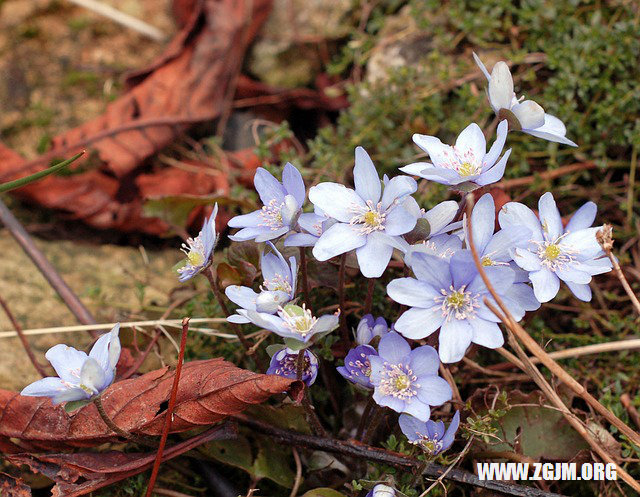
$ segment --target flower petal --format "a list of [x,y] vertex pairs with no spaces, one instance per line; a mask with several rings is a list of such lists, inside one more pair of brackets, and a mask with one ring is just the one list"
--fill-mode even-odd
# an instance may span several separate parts
[[367,243],[367,236],[359,232],[352,225],[341,223],[336,223],[327,230],[317,241],[313,249],[313,254],[316,259],[320,261],[325,261],[331,258],[358,248]]
[[420,388],[417,389],[417,397],[423,402],[431,406],[439,406],[452,399],[452,391],[450,386],[447,381],[440,377],[435,375],[419,377]]
[[411,351],[410,356],[409,365],[412,371],[416,376],[421,377],[428,375],[437,375],[439,369],[440,363],[439,357],[437,352],[433,347],[424,345],[426,346],[421,346]]
[[504,337],[497,323],[488,321],[478,318],[469,321],[470,324],[473,330],[473,335],[472,342],[487,348],[494,349],[500,347],[504,344]]
[[429,308],[412,308],[404,312],[397,320],[393,328],[406,337],[412,339],[421,339],[427,337],[439,328],[445,320],[441,308],[437,306]]
[[366,243],[356,249],[358,264],[363,275],[368,278],[376,278],[380,277],[388,266],[393,251],[393,247],[389,242],[387,236],[377,231],[366,236]]
[[284,196],[286,195],[286,191],[280,182],[270,173],[265,169],[259,166],[254,177],[254,185],[258,193],[263,204],[265,205],[269,204],[273,199],[278,203],[284,202]]
[[454,318],[444,323],[441,328],[439,338],[439,353],[442,363],[449,363],[457,362],[461,360],[470,344],[473,337],[473,330],[467,320],[459,320]]
[[76,350],[75,348],[62,344],[58,344],[47,351],[44,357],[49,361],[60,378],[65,381],[72,384],[78,384],[80,380],[80,375],[82,367],[88,357],[85,352]]
[[306,192],[304,182],[301,174],[299,170],[289,162],[287,162],[284,167],[282,177],[283,186],[286,192],[294,197],[299,207],[303,206],[305,200]]
[[415,193],[417,189],[417,184],[414,179],[406,176],[396,176],[389,181],[385,186],[382,196],[381,203],[381,208],[383,211],[389,209],[394,204],[411,194]]
[[334,218],[343,223],[348,223],[354,216],[354,207],[359,207],[366,208],[366,204],[363,200],[355,191],[337,183],[324,182],[312,187],[309,191],[309,198],[312,203],[323,210],[327,216]]
[[513,252],[513,259],[518,266],[523,269],[527,271],[536,271],[541,269],[542,267],[540,259],[536,254],[525,249],[516,248]]
[[594,222],[597,212],[597,205],[593,202],[589,201],[580,207],[573,215],[565,228],[565,232],[571,232],[589,228]]
[[486,171],[483,171],[475,181],[478,185],[483,186],[494,183],[498,181],[503,177],[507,162],[509,157],[510,157],[511,149],[508,149],[500,160],[492,167]]
[[406,414],[401,414],[399,417],[398,422],[402,432],[407,437],[409,441],[414,442],[422,438],[422,435],[425,434],[426,430],[425,422],[421,421],[417,418],[413,416]]
[[559,236],[563,234],[563,226],[561,216],[551,192],[547,192],[540,197],[538,205],[539,211],[539,216],[542,226],[543,233],[547,234],[546,239],[550,241],[555,241]]
[[450,157],[454,155],[451,146],[442,143],[437,137],[419,134],[414,134],[412,137],[414,143],[428,154],[435,167],[443,167],[450,163]]
[[533,211],[523,204],[516,202],[509,202],[502,207],[499,213],[499,223],[502,228],[515,225],[522,225],[527,227],[531,232],[532,240],[541,241],[543,240],[541,224],[538,218]]
[[370,201],[376,204],[379,202],[381,194],[381,182],[377,171],[370,157],[363,147],[358,146],[355,150],[355,166],[353,171],[354,177],[355,191],[360,197],[366,201]]
[[577,147],[577,144],[567,138],[566,137],[566,128],[563,122],[556,117],[545,113],[544,118],[544,124],[536,129],[526,129],[523,127],[522,131],[533,136],[555,142]]
[[545,113],[543,108],[535,102],[531,100],[526,100],[520,103],[517,103],[510,109],[517,118],[522,129],[533,129],[541,127],[545,121]]
[[558,276],[547,268],[543,268],[539,270],[531,272],[529,276],[534,288],[535,297],[542,303],[548,302],[556,296],[559,290],[560,282]]
[[409,277],[393,279],[387,286],[387,293],[395,302],[412,307],[431,308],[435,305],[434,299],[440,296],[440,292],[436,291],[432,286],[425,282]]
[[387,362],[394,364],[402,362],[411,353],[411,348],[407,341],[396,332],[392,331],[381,338],[378,348],[379,356]]
[[476,249],[479,254],[485,254],[485,248],[492,238],[494,233],[496,213],[495,212],[495,205],[493,197],[490,193],[486,193],[479,199],[473,209],[471,217],[474,244]]
[[438,204],[424,214],[424,218],[428,221],[430,228],[430,237],[432,237],[443,232],[447,231],[447,226],[453,222],[458,210],[458,203],[452,200],[450,201],[445,201]]
[[403,206],[397,205],[388,212],[385,219],[385,233],[390,236],[396,236],[405,234],[411,231],[416,226],[417,218],[409,213]]
[[97,394],[103,390],[108,384],[105,376],[105,372],[94,358],[88,358],[83,365],[80,376],[81,384],[85,387]]
[[455,145],[455,147],[459,153],[465,155],[470,153],[471,159],[480,164],[486,153],[486,140],[480,127],[475,123],[470,123],[458,136]]
[[54,397],[69,389],[68,384],[58,377],[45,377],[30,384],[23,389],[20,394],[24,396],[49,397]]
[[504,61],[499,61],[494,65],[488,85],[488,93],[490,105],[497,114],[500,109],[510,109],[512,98],[514,94],[513,80],[508,66]]
[[494,165],[498,159],[504,147],[504,146],[508,132],[508,120],[502,120],[497,127],[496,135],[496,139],[492,145],[488,153],[484,156],[483,165],[483,170],[488,168]]
[[579,284],[567,281],[565,281],[566,284],[571,291],[574,295],[574,296],[580,300],[587,302],[591,301],[592,297],[592,292],[590,286],[587,284]]
[[510,226],[495,233],[485,248],[484,255],[488,256],[493,262],[508,262],[512,260],[512,250],[518,247],[527,246],[530,238],[530,230],[524,226]]
[[492,78],[491,77],[488,71],[485,66],[475,52],[472,52],[473,57],[476,64],[478,65],[482,72],[484,74],[488,81]]
[[423,421],[427,421],[429,419],[431,412],[429,405],[421,401],[417,396],[406,401],[402,412],[417,418]]
[[448,262],[438,257],[418,252],[413,252],[411,259],[411,268],[418,279],[426,282],[439,292],[442,289],[448,289],[452,283],[452,279],[450,270],[450,266]]

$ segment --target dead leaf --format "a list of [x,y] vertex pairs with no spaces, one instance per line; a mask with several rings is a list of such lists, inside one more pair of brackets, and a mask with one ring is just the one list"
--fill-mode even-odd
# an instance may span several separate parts
[[30,488],[22,480],[0,472],[0,496],[15,497],[31,497],[32,495]]
[[[189,362],[183,366],[171,428],[173,433],[211,425],[231,415],[239,413],[252,404],[261,404],[273,395],[288,391],[296,398],[302,390],[299,382],[278,376],[258,374],[238,367],[219,358],[209,360]],[[69,416],[61,406],[53,406],[48,398],[24,397],[15,392],[0,390],[0,441],[18,440],[21,445],[33,449],[52,449],[95,446],[118,438],[103,422],[93,404],[80,409]],[[161,432],[174,374],[163,368],[135,378],[116,382],[103,393],[102,400],[106,411],[116,424],[124,430],[134,434],[157,435]]]

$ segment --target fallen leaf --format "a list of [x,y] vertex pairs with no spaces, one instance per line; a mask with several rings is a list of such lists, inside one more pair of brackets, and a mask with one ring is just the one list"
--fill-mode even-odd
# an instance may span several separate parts
[[22,480],[0,472],[0,496],[15,497],[31,497],[32,495],[30,488]]
[[[300,382],[278,376],[258,374],[238,367],[217,357],[211,360],[195,361],[185,364],[180,380],[171,428],[173,433],[211,425],[231,415],[239,413],[252,404],[261,404],[273,395],[289,391],[296,399],[302,390]],[[53,406],[48,398],[24,397],[15,392],[0,390],[0,441],[18,440],[22,446],[37,449],[54,449],[70,447],[92,446],[119,439],[101,419],[94,404],[79,409],[70,416],[62,406]],[[135,378],[116,382],[102,394],[102,401],[107,413],[121,429],[134,434],[157,435],[161,432],[174,375],[168,368],[163,368]]]

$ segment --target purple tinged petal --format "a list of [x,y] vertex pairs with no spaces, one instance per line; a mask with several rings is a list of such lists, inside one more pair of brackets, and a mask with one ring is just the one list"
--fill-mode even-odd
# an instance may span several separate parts
[[473,330],[472,342],[487,348],[494,349],[500,347],[504,344],[504,337],[497,323],[484,320],[478,317],[468,321]]
[[257,227],[263,222],[262,214],[261,216],[262,210],[257,210],[248,214],[236,216],[229,220],[228,226],[234,228]]
[[411,267],[418,279],[426,282],[437,290],[444,289],[448,289],[452,283],[452,281],[449,263],[438,257],[421,253],[413,253],[411,261]]
[[88,356],[85,352],[76,350],[75,348],[62,344],[58,344],[48,350],[45,356],[61,379],[69,383],[78,384],[80,380],[80,375],[82,367]]
[[394,202],[398,202],[417,191],[417,184],[414,179],[406,176],[398,176],[391,179],[387,185],[385,186],[381,201],[381,206],[382,210],[387,210],[392,206]]
[[587,284],[579,284],[567,281],[566,280],[566,284],[575,297],[582,301],[587,302],[591,301],[592,297],[592,292],[590,286]]
[[529,276],[534,288],[535,297],[542,303],[548,302],[556,296],[559,290],[560,281],[556,274],[546,268],[543,268],[537,271],[530,272]]
[[435,167],[432,163],[422,162],[416,162],[399,168],[399,170],[403,172],[408,175],[421,176],[422,171],[426,169],[431,169]]
[[510,158],[511,149],[508,149],[500,160],[492,167],[486,171],[482,172],[479,176],[474,182],[481,186],[485,186],[496,182],[502,179],[506,166],[509,156]]
[[542,226],[543,233],[546,233],[548,241],[553,241],[563,234],[563,228],[561,216],[551,192],[547,192],[540,197],[538,205],[539,211],[539,216]]
[[36,381],[28,385],[21,391],[21,395],[25,396],[48,397],[52,398],[69,389],[68,384],[58,377],[47,377]]
[[459,320],[454,318],[448,321],[445,321],[441,328],[439,338],[439,352],[440,358],[443,363],[451,363],[460,361],[471,343],[473,336],[473,330],[467,320]]
[[601,228],[600,226],[596,227],[575,231],[567,234],[559,244],[561,248],[567,247],[570,250],[580,252],[576,255],[578,260],[582,261],[600,256],[604,254],[597,240],[596,235]]
[[571,265],[567,265],[566,267],[556,269],[555,274],[562,280],[566,282],[570,282],[578,284],[589,284],[593,276]]
[[456,141],[455,148],[463,154],[470,152],[472,156],[478,164],[482,161],[486,153],[486,140],[482,131],[476,123],[471,123],[459,134]]
[[414,143],[428,154],[435,167],[441,167],[446,166],[449,162],[449,156],[453,155],[452,152],[452,147],[441,142],[437,137],[427,135],[415,134],[412,137]]
[[436,205],[436,206],[425,213],[424,218],[428,221],[430,228],[430,235],[431,237],[445,231],[448,225],[453,222],[458,210],[458,204],[454,201],[446,201]]
[[451,447],[455,439],[455,435],[459,427],[460,419],[460,412],[457,410],[453,417],[449,426],[446,431],[441,440],[443,445],[441,452],[446,450]]
[[309,191],[309,200],[316,206],[323,210],[326,215],[344,223],[349,223],[354,216],[354,207],[366,208],[365,202],[355,191],[337,183],[324,182],[312,187]]
[[488,81],[491,79],[490,73],[488,71],[485,66],[475,52],[472,52],[473,58],[475,62],[481,70],[482,72],[485,76]]
[[377,231],[366,236],[366,243],[356,249],[356,254],[361,273],[368,278],[377,278],[381,276],[387,267],[392,256],[393,248],[389,242],[387,236]]
[[483,170],[486,168],[494,165],[498,159],[503,149],[505,144],[508,131],[508,124],[507,120],[503,120],[497,125],[496,139],[492,145],[489,151],[485,156],[483,162]]
[[81,384],[85,387],[97,394],[107,387],[109,383],[106,377],[105,372],[100,366],[100,365],[94,358],[87,358],[82,367],[80,376]]
[[461,250],[453,254],[450,260],[450,270],[452,278],[453,287],[457,290],[464,285],[469,286],[473,279],[477,277],[478,273],[472,254],[470,250]]
[[379,344],[378,349],[379,356],[385,361],[392,363],[398,363],[404,360],[411,353],[411,348],[407,341],[401,337],[397,332],[390,332],[382,337]]
[[225,290],[226,296],[234,303],[242,308],[249,310],[256,310],[256,301],[258,294],[252,289],[248,287],[234,285],[230,285]]
[[366,201],[371,201],[374,205],[379,202],[381,194],[381,182],[377,171],[369,155],[364,148],[359,146],[355,150],[355,165],[353,173],[354,177],[355,191],[360,197]]
[[421,439],[423,434],[426,432],[426,427],[424,422],[413,416],[406,414],[401,414],[399,417],[398,422],[402,432],[407,437],[410,442],[415,442]]
[[[255,242],[259,243],[268,241],[276,239],[288,233],[290,229],[288,225],[281,228],[274,230],[269,229],[261,232],[255,236]],[[236,236],[239,234],[237,232]]]
[[425,421],[429,419],[431,412],[430,408],[428,404],[421,401],[418,395],[406,401],[403,410],[397,412],[403,412],[413,416],[420,420]]
[[522,131],[533,136],[555,142],[556,142],[576,147],[578,145],[566,137],[566,128],[563,122],[556,117],[545,113],[544,118],[544,124],[541,126],[534,129],[526,129],[523,127]]
[[565,229],[565,232],[573,232],[591,227],[595,219],[597,212],[597,205],[593,202],[589,201],[578,209],[571,218]]
[[430,308],[437,305],[433,300],[441,295],[440,293],[427,283],[410,277],[393,279],[387,286],[387,294],[395,301],[401,304],[413,307]]
[[525,249],[516,248],[513,252],[513,259],[518,266],[523,269],[527,271],[536,271],[541,269],[542,267],[540,259],[536,254]]
[[425,345],[426,346],[420,346],[410,352],[409,365],[414,375],[420,378],[426,376],[437,375],[439,369],[440,363],[439,357],[437,352],[433,347]]
[[405,234],[411,231],[415,226],[417,222],[417,218],[409,213],[409,212],[400,205],[398,205],[388,212],[385,221],[385,233],[390,236],[397,236]]
[[492,238],[494,233],[495,223],[495,205],[493,197],[490,193],[486,193],[479,199],[473,209],[471,217],[471,223],[473,231],[473,240],[477,251],[480,255],[485,253],[485,248]]
[[313,247],[319,238],[319,237],[311,234],[301,233],[294,233],[285,238],[284,246],[289,247]]
[[367,243],[367,236],[357,231],[357,228],[348,224],[336,223],[323,233],[316,243],[313,249],[313,254],[316,259],[320,261],[325,261],[339,255],[361,247]]
[[304,182],[301,174],[297,168],[287,161],[284,167],[282,176],[283,186],[286,192],[294,197],[299,207],[303,206],[305,200],[306,192]]
[[[247,227],[242,229],[233,235],[228,236],[230,240],[240,242],[254,239],[259,236],[270,236],[273,232],[270,228],[265,226],[259,227]],[[284,228],[287,230],[289,228]]]
[[395,329],[404,336],[411,339],[421,339],[427,337],[435,331],[442,325],[444,318],[440,307],[435,305],[429,309],[413,308],[406,311],[399,317],[394,326]]
[[439,406],[452,399],[452,391],[450,386],[447,381],[440,377],[435,375],[431,375],[429,376],[421,377],[419,381],[420,386],[417,390],[417,396],[419,400],[431,406]]
[[393,410],[400,413],[404,412],[405,406],[405,401],[389,395],[383,395],[378,389],[374,389],[373,400],[379,405],[383,407],[388,407]]
[[510,226],[495,233],[489,242],[486,246],[482,255],[488,256],[493,262],[508,262],[512,260],[512,251],[517,247],[523,247],[529,244],[531,230],[524,226]]
[[502,207],[499,213],[499,222],[501,227],[505,228],[509,226],[514,226],[522,225],[528,228],[531,232],[531,236],[532,240],[539,241],[543,240],[542,230],[540,222],[538,218],[533,211],[523,204],[515,202],[509,202]]
[[281,183],[270,173],[265,168],[258,167],[254,179],[254,185],[258,193],[263,204],[266,205],[275,199],[278,203],[282,203],[286,194],[285,190]]

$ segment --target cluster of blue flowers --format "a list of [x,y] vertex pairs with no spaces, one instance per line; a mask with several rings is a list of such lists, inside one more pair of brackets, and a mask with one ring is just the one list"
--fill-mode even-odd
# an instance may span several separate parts
[[[239,324],[251,323],[280,336],[283,344],[270,348],[272,359],[267,373],[302,379],[310,387],[317,377],[319,362],[310,347],[338,327],[340,310],[317,317],[297,293],[298,261],[293,256],[286,259],[276,246],[309,248],[318,262],[353,252],[361,273],[365,278],[379,278],[386,271],[394,253],[399,254],[412,275],[392,280],[385,289],[390,300],[407,307],[389,327],[385,319],[363,316],[355,334],[355,345],[347,354],[337,372],[357,387],[371,391],[374,401],[401,414],[398,423],[409,441],[433,457],[451,446],[461,418],[457,411],[446,431],[443,423],[430,420],[432,406],[440,406],[452,399],[451,386],[438,375],[441,364],[461,361],[471,344],[493,349],[504,345],[498,319],[484,301],[494,301],[472,257],[471,237],[489,281],[516,320],[558,295],[561,279],[579,300],[591,300],[590,283],[592,276],[612,270],[596,238],[596,205],[588,201],[564,224],[552,194],[547,191],[539,200],[537,213],[521,203],[509,202],[497,213],[491,193],[479,197],[468,220],[457,202],[448,200],[425,212],[412,196],[419,186],[413,176],[449,186],[455,192],[465,194],[501,180],[512,149],[503,152],[509,131],[522,131],[539,138],[575,146],[566,136],[564,124],[533,101],[516,98],[508,65],[499,61],[490,74],[474,53],[476,61],[487,78],[489,103],[499,119],[495,140],[488,151],[483,131],[473,122],[460,133],[454,145],[443,144],[437,137],[414,134],[413,141],[429,156],[430,162],[417,162],[399,168],[405,175],[381,178],[371,158],[362,147],[355,148],[354,188],[327,181],[311,187],[308,194],[314,212],[302,212],[308,197],[301,173],[289,162],[283,168],[281,182],[262,167],[257,170],[254,183],[263,206],[252,213],[231,218],[228,227],[239,228],[230,240],[266,242],[260,260],[262,279],[259,289],[232,285],[225,289],[226,296],[239,307],[227,320]],[[73,349],[53,349],[47,354],[61,378],[41,380],[23,390],[23,395],[48,395],[58,402],[94,396],[112,381],[115,351],[120,349],[113,333],[100,339],[88,358]],[[217,240],[215,221],[217,205],[198,236],[185,244],[186,263],[179,271],[180,282],[188,280],[209,267]],[[380,484],[369,495],[393,495],[393,489]],[[439,331],[434,347],[418,342]]]

